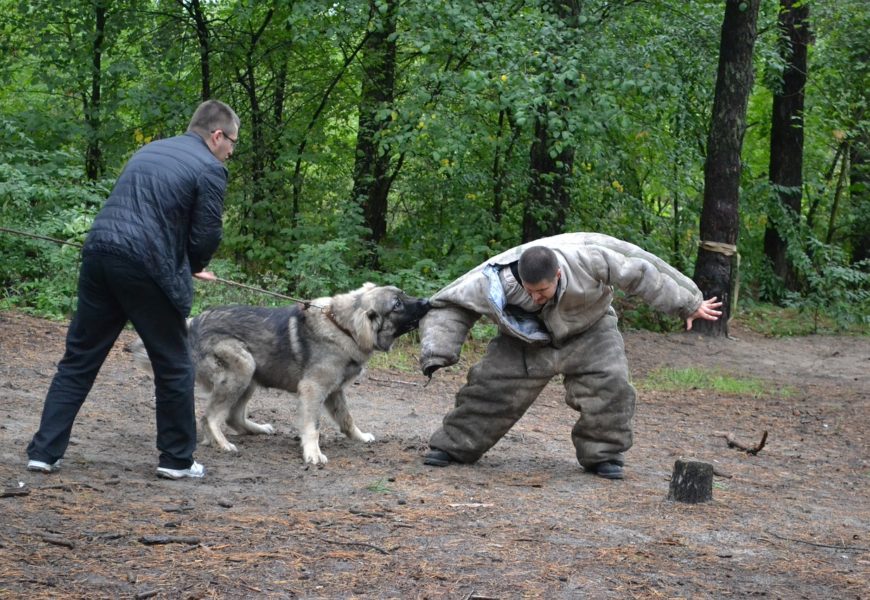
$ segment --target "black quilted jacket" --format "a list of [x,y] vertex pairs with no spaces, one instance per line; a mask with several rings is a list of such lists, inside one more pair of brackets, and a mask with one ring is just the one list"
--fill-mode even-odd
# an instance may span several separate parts
[[109,254],[122,257],[144,270],[156,281],[183,316],[189,315],[193,297],[192,274],[205,268],[221,241],[223,200],[228,176],[226,168],[211,152],[201,137],[193,132],[153,142],[138,150],[129,161],[117,181],[106,203],[95,219],[85,243],[83,253]]

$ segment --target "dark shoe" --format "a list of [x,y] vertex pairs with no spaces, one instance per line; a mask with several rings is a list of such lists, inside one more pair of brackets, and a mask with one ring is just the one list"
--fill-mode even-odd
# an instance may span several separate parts
[[623,467],[617,463],[609,462],[603,462],[591,466],[586,469],[589,472],[607,479],[623,479],[624,477]]
[[423,464],[428,466],[445,467],[454,462],[451,456],[447,453],[438,449],[431,449],[424,457]]

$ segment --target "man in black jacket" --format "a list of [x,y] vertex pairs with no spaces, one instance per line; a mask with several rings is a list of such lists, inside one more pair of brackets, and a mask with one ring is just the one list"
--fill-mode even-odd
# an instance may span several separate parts
[[27,448],[28,470],[49,473],[58,469],[68,445],[74,421],[104,361],[126,323],[131,322],[144,343],[154,368],[157,424],[158,476],[172,479],[204,477],[205,468],[192,459],[197,440],[194,406],[194,369],[188,345],[186,322],[193,300],[193,278],[214,279],[214,275],[204,270],[221,241],[223,200],[228,174],[224,162],[231,156],[238,139],[240,120],[234,111],[221,101],[209,100],[197,107],[185,134],[149,143],[134,154],[123,170],[103,208],[96,217],[84,245],[79,279],[77,311],[68,329],[65,352],[45,398],[40,426]]

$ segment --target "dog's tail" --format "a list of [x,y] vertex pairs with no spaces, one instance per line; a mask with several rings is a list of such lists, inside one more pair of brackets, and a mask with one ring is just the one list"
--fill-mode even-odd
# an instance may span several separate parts
[[[146,349],[144,343],[141,338],[137,336],[135,340],[126,346],[124,350],[132,354],[134,365],[148,375],[153,376],[153,369]],[[189,318],[185,321],[189,330],[193,319]]]
[[149,375],[153,375],[153,370],[147,351],[143,342],[140,337],[137,336],[135,340],[126,346],[125,346],[124,350],[132,354],[134,364],[136,367]]

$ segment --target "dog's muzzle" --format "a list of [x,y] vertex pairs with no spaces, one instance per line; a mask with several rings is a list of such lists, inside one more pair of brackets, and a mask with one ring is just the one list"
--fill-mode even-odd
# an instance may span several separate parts
[[400,330],[399,336],[419,328],[420,320],[428,313],[432,306],[428,299],[422,299],[413,303],[409,311],[411,318]]

